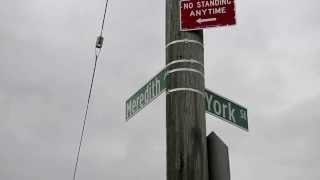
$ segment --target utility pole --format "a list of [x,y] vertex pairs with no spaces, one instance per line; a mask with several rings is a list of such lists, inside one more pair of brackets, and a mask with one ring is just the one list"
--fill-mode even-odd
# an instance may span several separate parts
[[166,58],[167,72],[166,119],[167,141],[167,180],[207,180],[208,178],[206,135],[205,109],[204,88],[204,66],[203,32],[202,30],[190,31],[180,31],[180,5],[179,7],[180,0],[166,0]]
[[[126,119],[127,121],[157,97],[166,90],[166,126],[167,152],[166,156],[167,164],[167,180],[208,180],[209,178],[215,180],[230,180],[230,170],[229,163],[228,148],[219,137],[213,133],[209,136],[207,143],[206,128],[205,111],[245,130],[248,131],[247,110],[245,107],[233,102],[228,99],[209,90],[205,89],[204,72],[204,59],[203,30],[194,30],[212,27],[235,25],[235,15],[234,0],[222,1],[218,1],[210,5],[204,4],[199,4],[199,0],[166,0],[166,67],[129,98],[126,102]],[[155,93],[149,94],[151,85],[156,85],[157,89]],[[204,12],[213,11],[213,6],[216,13],[201,13],[195,16],[195,12]]]

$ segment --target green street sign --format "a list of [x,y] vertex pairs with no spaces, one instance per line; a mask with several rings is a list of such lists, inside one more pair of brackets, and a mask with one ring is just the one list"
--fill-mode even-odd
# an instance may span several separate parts
[[[244,107],[232,101],[209,90],[205,89],[205,106],[206,112],[226,121],[247,131],[248,131],[248,126],[247,109]],[[161,71],[149,81],[140,89],[127,100],[126,101],[126,119],[127,121],[141,110],[166,90],[166,70],[165,68]]]
[[205,104],[207,113],[211,114],[217,117],[243,129],[247,131],[248,131],[248,124],[247,109],[244,107],[224,97],[210,91],[206,89],[205,92]]
[[151,102],[163,92],[165,91],[166,87],[166,79],[165,81],[166,75],[166,70],[164,69],[161,71],[154,77],[149,81],[140,89],[127,100],[126,101],[126,119],[127,121]]

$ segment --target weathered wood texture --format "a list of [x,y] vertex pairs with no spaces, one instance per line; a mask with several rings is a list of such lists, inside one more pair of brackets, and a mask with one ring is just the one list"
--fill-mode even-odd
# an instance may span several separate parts
[[230,180],[230,170],[229,159],[228,148],[226,144],[213,132],[207,137],[208,158],[208,166],[209,180]]
[[[166,117],[167,137],[167,180],[208,180],[207,167],[206,127],[205,122],[205,102],[202,94],[190,91],[177,91],[175,92],[167,93],[166,100],[166,109],[167,113]],[[166,0],[166,44],[176,40],[187,39],[203,42],[203,34],[202,30],[183,32],[180,31],[179,13],[179,0]],[[201,74],[190,71],[179,71],[171,73],[167,76],[167,91],[178,88],[192,88],[204,93],[204,78]],[[179,59],[193,59],[198,61],[203,65],[203,47],[195,43],[176,43],[166,47],[166,64]],[[180,68],[190,68],[204,73],[204,69],[202,65],[184,62],[168,66],[168,71]]]

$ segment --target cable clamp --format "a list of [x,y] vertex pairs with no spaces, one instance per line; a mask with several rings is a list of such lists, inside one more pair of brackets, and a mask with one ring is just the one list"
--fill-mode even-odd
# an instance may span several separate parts
[[199,41],[195,40],[193,40],[185,38],[185,39],[176,40],[169,42],[171,43],[166,44],[166,48],[167,48],[172,45],[178,43],[193,43],[199,45],[203,48],[203,43]]
[[167,64],[166,67],[167,68],[172,65],[174,64],[181,63],[189,63],[194,64],[192,63],[197,64],[198,64],[202,66],[203,67],[204,66],[203,63],[200,62],[194,59],[176,59],[178,60],[174,60]]
[[200,74],[203,78],[204,76],[203,72],[200,71],[192,68],[175,68],[177,69],[168,70],[167,72],[167,76],[170,74],[177,72],[185,71],[190,72],[194,72]]
[[173,89],[167,90],[167,94],[173,93],[174,92],[185,91],[194,92],[199,94],[204,97],[205,97],[203,92],[197,89],[191,88],[175,88]]
[[96,48],[101,49],[102,48],[104,39],[103,36],[98,36],[97,39],[96,44]]

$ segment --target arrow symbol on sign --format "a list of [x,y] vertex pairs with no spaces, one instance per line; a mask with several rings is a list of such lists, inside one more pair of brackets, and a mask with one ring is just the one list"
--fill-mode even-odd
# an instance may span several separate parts
[[216,21],[216,18],[212,18],[202,19],[200,18],[195,21],[200,24],[204,22]]

